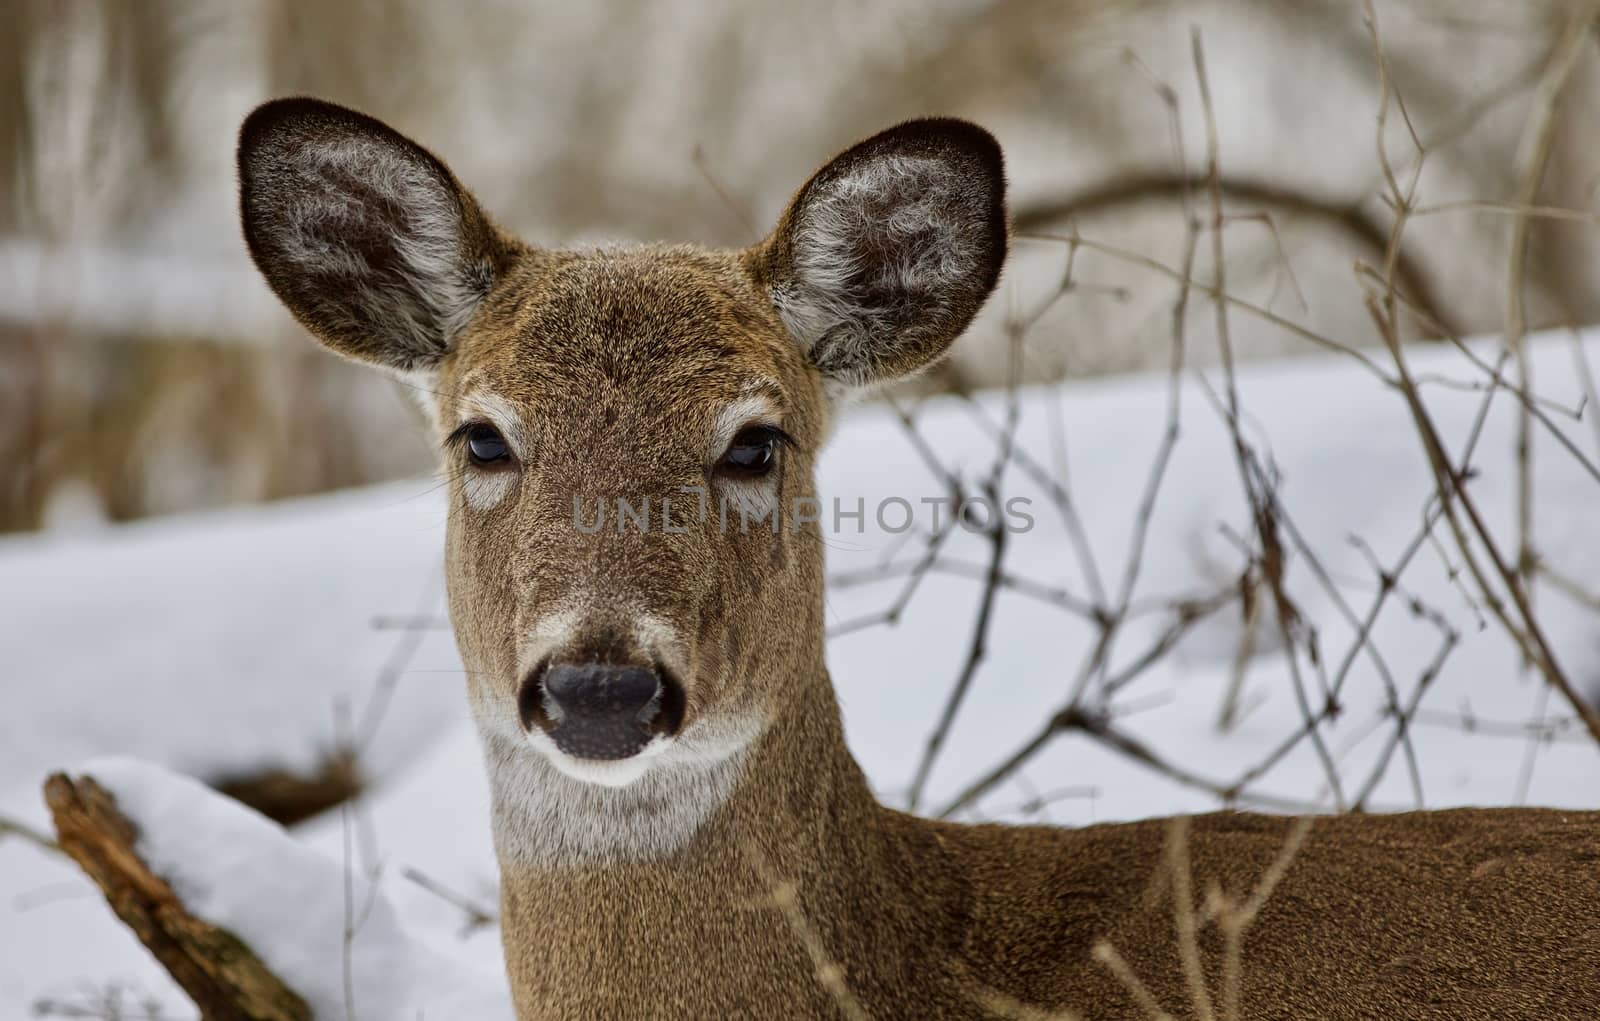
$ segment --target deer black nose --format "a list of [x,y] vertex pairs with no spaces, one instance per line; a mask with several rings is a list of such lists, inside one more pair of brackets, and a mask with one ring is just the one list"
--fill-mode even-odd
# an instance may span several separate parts
[[525,682],[520,701],[524,725],[543,728],[561,751],[578,758],[610,760],[627,758],[640,752],[656,734],[671,730],[672,690],[655,670],[642,666],[588,663],[549,665]]

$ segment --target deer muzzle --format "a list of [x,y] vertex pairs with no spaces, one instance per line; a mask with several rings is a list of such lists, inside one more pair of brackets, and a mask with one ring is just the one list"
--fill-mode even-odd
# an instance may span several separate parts
[[541,728],[561,752],[581,760],[621,760],[639,754],[655,737],[672,735],[682,722],[683,704],[682,687],[655,667],[591,662],[578,664],[554,662],[536,669],[525,681],[519,695],[519,710],[525,729]]

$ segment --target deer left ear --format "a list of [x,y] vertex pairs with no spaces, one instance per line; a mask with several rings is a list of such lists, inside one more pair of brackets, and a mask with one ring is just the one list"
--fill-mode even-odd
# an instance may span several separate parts
[[809,358],[829,381],[851,387],[887,381],[924,369],[942,355],[969,324],[996,285],[1005,257],[1007,236],[1003,163],[999,144],[985,129],[958,119],[924,119],[901,124],[852,147],[819,170],[797,193],[772,235],[753,251],[755,279],[766,288],[782,320]]
[[348,357],[402,372],[428,371],[443,358],[515,254],[515,245],[502,237],[443,163],[421,147],[375,119],[331,103],[308,98],[286,98],[265,103],[248,116],[241,130],[238,154],[242,226],[252,258],[284,305],[325,345]]

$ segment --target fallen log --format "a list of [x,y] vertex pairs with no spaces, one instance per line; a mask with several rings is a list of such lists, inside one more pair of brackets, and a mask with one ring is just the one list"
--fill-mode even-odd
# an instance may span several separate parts
[[205,1021],[310,1021],[311,1013],[305,1001],[269,970],[249,947],[231,933],[192,915],[166,880],[156,875],[137,852],[137,827],[118,810],[111,795],[90,777],[73,778],[58,773],[49,778],[43,788],[61,850],[75,860],[101,889],[114,912],[133,931],[195,1004]]

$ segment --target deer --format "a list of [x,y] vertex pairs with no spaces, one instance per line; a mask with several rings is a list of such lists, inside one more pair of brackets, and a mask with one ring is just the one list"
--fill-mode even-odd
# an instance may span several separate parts
[[[1225,810],[1187,819],[1184,852],[1193,886],[1173,874],[1166,820],[1072,828],[951,823],[913,816],[879,803],[847,745],[824,653],[824,549],[816,522],[742,528],[693,508],[707,499],[760,517],[816,494],[815,461],[843,407],[859,393],[928,368],[952,346],[997,287],[1009,244],[1002,148],[984,128],[950,117],[905,121],[842,151],[802,184],[764,241],[736,250],[645,243],[541,248],[499,229],[441,159],[379,120],[325,101],[295,97],[266,102],[244,120],[237,149],[243,235],[254,263],[286,307],[323,346],[403,381],[419,396],[447,478],[446,597],[490,781],[505,963],[518,1018],[901,1018],[1218,1016],[1226,937],[1194,897],[1205,888],[1243,899],[1278,860],[1294,820]],[[1240,952],[1237,1000],[1256,1018],[1540,1018],[1600,1016],[1600,813],[1515,808],[1318,817],[1256,915]],[[639,495],[677,503],[650,529],[591,529],[573,508]]]

